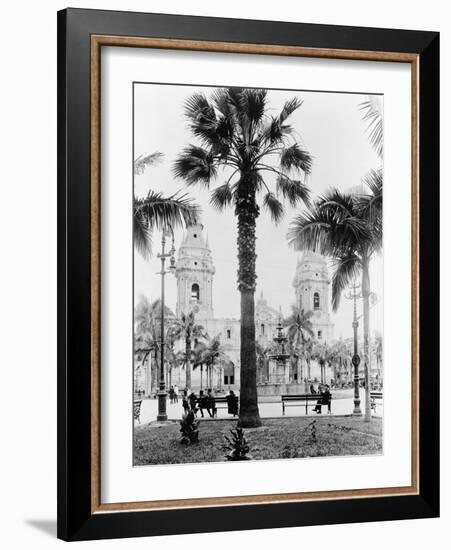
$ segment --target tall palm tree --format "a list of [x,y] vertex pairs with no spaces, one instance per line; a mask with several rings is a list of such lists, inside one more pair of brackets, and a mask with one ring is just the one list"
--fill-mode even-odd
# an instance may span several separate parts
[[[151,379],[155,388],[158,383],[159,352],[161,341],[160,323],[161,315],[161,300],[155,300],[151,302],[143,295],[141,295],[135,308],[134,317],[134,329],[135,343],[134,348],[136,352],[143,349],[147,349],[153,352],[153,357]],[[173,312],[165,305],[164,312],[165,318],[169,318],[174,317]]]
[[332,280],[332,305],[335,312],[338,308],[342,292],[356,277],[361,276],[361,284],[363,303],[364,359],[366,397],[365,410],[365,421],[371,421],[371,409],[368,356],[369,350],[369,316],[371,291],[369,269],[370,261],[374,254],[380,252],[382,245],[382,170],[374,170],[363,179],[369,191],[365,194],[343,193],[336,189],[332,189],[322,196],[306,211],[297,216],[292,222],[288,237],[291,245],[298,250],[311,249],[334,258],[334,270]]
[[334,379],[336,382],[338,378],[342,381],[343,370],[347,370],[350,363],[352,355],[350,350],[345,341],[344,342],[341,338],[333,344],[334,356]]
[[328,344],[324,342],[320,342],[316,341],[313,346],[313,356],[317,361],[320,366],[320,380],[322,384],[326,384],[326,368],[327,364],[331,365],[333,361],[332,352],[331,348]]
[[[192,134],[198,139],[199,145],[188,145],[177,159],[174,166],[174,176],[184,179],[187,185],[200,185],[208,189],[222,168],[226,182],[212,190],[211,204],[220,210],[229,206],[234,208],[238,230],[238,287],[241,296],[240,399],[239,427],[256,427],[261,425],[257,402],[256,365],[255,311],[254,296],[256,285],[256,220],[259,215],[261,205],[269,212],[274,222],[279,222],[285,210],[279,198],[285,199],[292,205],[307,201],[309,196],[304,177],[311,172],[312,160],[310,154],[295,141],[293,128],[286,121],[301,105],[302,101],[295,97],[286,102],[277,116],[270,115],[267,103],[267,91],[258,89],[229,88],[216,90],[209,99],[202,93],[193,94],[186,102],[185,111]],[[269,186],[271,181],[275,185],[272,191]],[[261,193],[263,197],[259,204],[258,197]]]
[[183,338],[185,345],[185,363],[186,385],[187,390],[191,388],[191,371],[192,349],[192,343],[197,339],[201,339],[206,337],[205,331],[203,326],[196,323],[195,317],[195,313],[192,311],[186,314],[182,312],[180,319],[176,319],[173,325],[173,327],[175,338],[179,339]]
[[212,386],[213,374],[213,370],[216,365],[222,362],[229,363],[230,359],[223,349],[221,343],[220,336],[218,335],[207,342],[205,351],[203,359],[205,364],[207,368],[207,382],[209,386]]
[[[188,195],[177,193],[165,198],[161,193],[151,191],[143,198],[134,197],[133,216],[133,232],[135,248],[141,253],[144,258],[148,258],[151,254],[152,236],[152,230],[169,227],[173,228],[184,225],[196,224],[199,214],[199,208]],[[147,168],[156,164],[164,157],[159,151],[151,154],[138,156],[134,162],[134,175],[142,175]]]
[[[298,368],[299,357],[302,357],[302,351],[308,338],[313,336],[313,331],[312,324],[310,320],[313,315],[312,311],[306,311],[296,305],[292,305],[292,315],[284,322],[288,327],[287,335],[290,343],[295,351],[296,351],[297,359],[296,363]],[[298,374],[298,381],[303,379],[303,373]]]
[[197,342],[194,347],[192,353],[192,366],[193,370],[200,367],[200,389],[204,388],[203,387],[203,368],[206,362],[206,355],[207,345],[203,342]]

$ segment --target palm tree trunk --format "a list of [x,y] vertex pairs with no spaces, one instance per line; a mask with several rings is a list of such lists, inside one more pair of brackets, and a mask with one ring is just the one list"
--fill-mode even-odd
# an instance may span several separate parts
[[261,427],[261,421],[258,408],[257,383],[255,323],[255,310],[254,295],[256,284],[256,270],[255,266],[256,260],[255,246],[256,240],[256,219],[259,213],[255,198],[255,190],[252,194],[253,182],[251,181],[246,185],[241,181],[240,188],[240,193],[236,203],[236,212],[238,219],[238,288],[241,294],[240,359],[240,405],[238,427]]
[[364,366],[365,388],[365,422],[371,422],[370,384],[369,361],[369,333],[370,329],[369,324],[369,315],[370,303],[369,305],[370,291],[369,262],[368,258],[364,257],[362,264],[362,285],[363,307],[363,319],[364,341]]
[[185,360],[186,368],[185,366],[186,374],[186,387],[187,389],[191,389],[191,367],[190,363],[191,351],[191,342],[189,338],[185,338]]

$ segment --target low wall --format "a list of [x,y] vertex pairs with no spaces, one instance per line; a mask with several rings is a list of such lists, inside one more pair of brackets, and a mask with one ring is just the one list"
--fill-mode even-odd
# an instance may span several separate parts
[[297,394],[308,393],[310,385],[303,383],[282,383],[280,384],[258,384],[257,387],[258,397],[274,396],[287,395]]

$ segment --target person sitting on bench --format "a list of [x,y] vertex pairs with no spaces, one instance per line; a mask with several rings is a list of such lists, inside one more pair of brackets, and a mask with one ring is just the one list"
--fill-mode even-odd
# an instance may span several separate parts
[[318,414],[321,414],[322,406],[323,405],[328,405],[330,401],[331,395],[328,384],[324,388],[324,392],[321,386],[320,385],[319,390],[320,396],[317,402],[317,404],[313,410]]

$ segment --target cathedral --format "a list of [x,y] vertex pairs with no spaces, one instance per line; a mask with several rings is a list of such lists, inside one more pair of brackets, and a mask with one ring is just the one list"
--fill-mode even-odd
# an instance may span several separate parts
[[[203,326],[210,338],[219,336],[224,351],[231,360],[230,364],[221,369],[222,380],[218,380],[220,386],[239,386],[240,358],[240,318],[217,318],[214,314],[214,280],[215,270],[213,257],[201,223],[188,227],[179,249],[176,271],[177,292],[176,314],[178,318],[182,313],[195,312],[196,322]],[[330,282],[327,265],[325,258],[317,253],[308,251],[298,261],[293,283],[294,289],[293,302],[306,311],[313,310],[313,316],[311,320],[315,338],[319,341],[331,342],[333,335],[333,325],[330,319]],[[279,312],[268,304],[261,292],[255,303],[255,317],[257,341],[263,349],[271,345],[276,334],[276,329],[280,316]],[[193,386],[197,386],[199,375],[195,370],[192,374]]]

